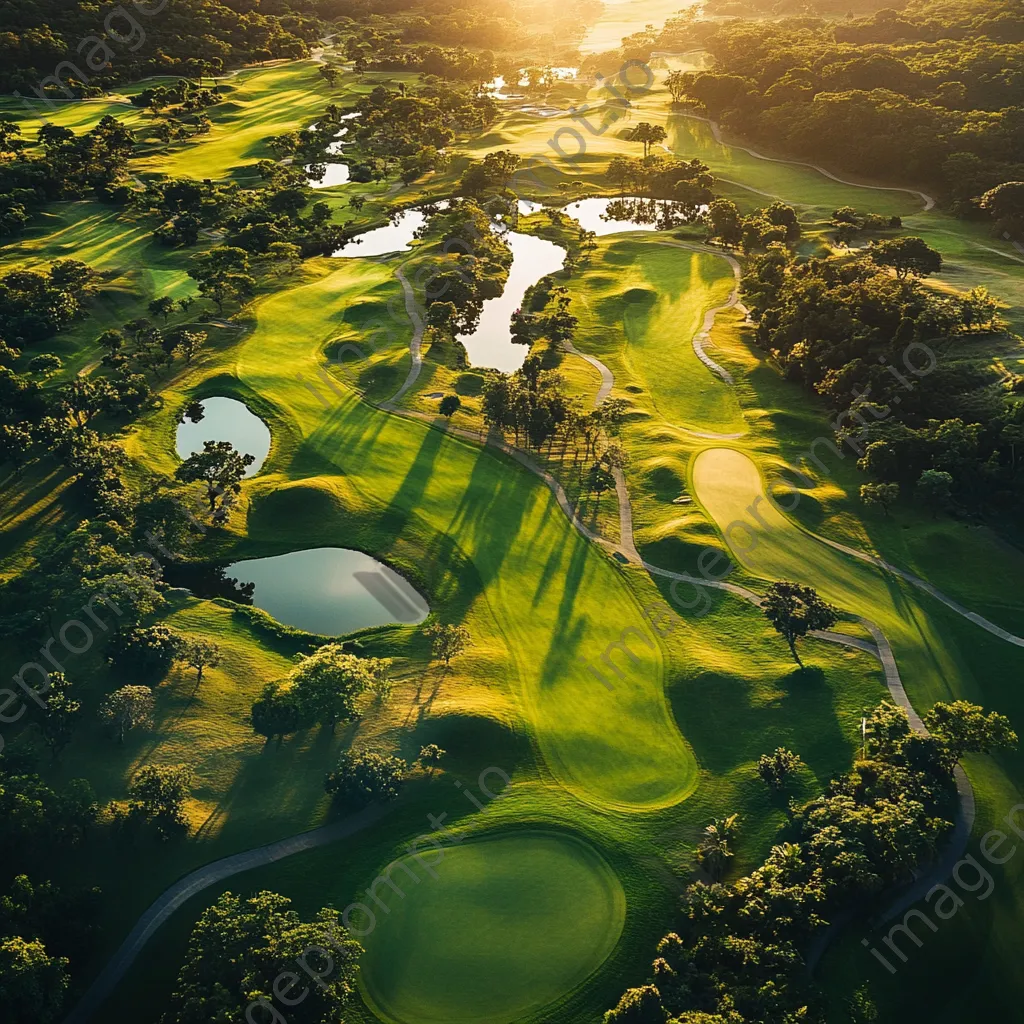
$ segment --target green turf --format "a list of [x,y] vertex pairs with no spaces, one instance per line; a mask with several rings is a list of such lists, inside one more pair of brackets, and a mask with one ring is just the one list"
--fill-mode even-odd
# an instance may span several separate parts
[[370,1005],[385,1020],[408,1024],[507,1024],[551,1003],[583,981],[607,957],[622,931],[625,912],[624,890],[610,869],[592,848],[573,838],[560,834],[513,833],[449,848],[439,856],[426,848],[421,860],[408,855],[384,869],[400,888],[397,894],[383,882],[375,891],[383,905],[374,902],[376,925],[365,938],[360,983]]
[[[312,260],[238,316],[246,333],[216,332],[195,364],[158,383],[162,402],[125,436],[134,472],[173,472],[175,416],[191,395],[228,394],[248,402],[271,426],[274,448],[225,531],[213,531],[202,550],[239,558],[327,544],[367,549],[409,577],[443,619],[467,623],[475,646],[444,673],[413,629],[392,629],[363,639],[370,653],[396,656],[396,696],[335,736],[312,730],[268,746],[253,735],[245,714],[262,684],[285,673],[296,650],[215,602],[175,601],[169,624],[220,642],[226,657],[195,693],[192,674],[176,670],[157,687],[157,727],[115,749],[100,732],[93,708],[115,682],[104,664],[70,668],[87,709],[86,721],[52,777],[90,776],[102,801],[122,797],[129,774],[142,763],[192,762],[200,775],[188,812],[198,836],[185,843],[131,852],[102,839],[82,851],[69,875],[110,892],[93,972],[156,893],[194,866],[320,823],[330,812],[319,781],[340,748],[391,749],[412,760],[424,742],[439,742],[450,754],[436,779],[416,772],[384,823],[341,847],[313,851],[225,883],[239,892],[267,886],[294,897],[302,912],[348,904],[454,798],[466,843],[449,856],[459,874],[422,882],[369,942],[367,989],[371,1002],[394,1020],[479,1020],[592,1021],[648,972],[655,940],[673,925],[676,891],[692,877],[692,848],[709,818],[737,810],[744,820],[733,871],[750,871],[777,840],[787,814],[756,776],[757,756],[781,744],[797,750],[808,764],[798,786],[808,796],[849,765],[861,712],[884,695],[878,664],[866,655],[807,640],[803,674],[756,610],[728,595],[714,594],[706,617],[684,617],[650,648],[637,634],[654,635],[645,608],[672,593],[636,569],[623,570],[573,530],[545,487],[515,462],[366,404],[387,397],[408,370],[410,326],[393,269],[403,260],[412,279],[416,251],[394,260]],[[821,405],[776,374],[750,346],[739,314],[720,314],[708,352],[738,378],[731,390],[697,360],[689,343],[707,308],[723,302],[733,278],[724,259],[667,245],[654,235],[603,238],[588,267],[571,281],[580,348],[605,360],[632,409],[621,438],[633,460],[627,471],[639,548],[655,564],[694,571],[693,560],[778,472],[825,429]],[[1019,654],[906,585],[824,547],[808,530],[885,553],[1009,628],[1024,620],[1016,586],[1022,560],[987,532],[900,509],[892,522],[867,515],[855,500],[857,475],[849,459],[807,491],[793,520],[764,509],[770,529],[736,574],[755,587],[781,574],[809,580],[840,605],[879,621],[893,642],[908,690],[918,707],[952,694],[978,700],[1024,723]],[[95,361],[94,334],[143,313],[150,297],[190,291],[182,254],[153,244],[150,223],[97,203],[54,206],[3,258],[7,267],[76,255],[104,274],[91,316],[53,342],[72,372]],[[767,163],[715,142],[699,122],[673,120],[670,141],[683,156],[703,155],[719,175],[799,203],[812,237],[835,204],[901,213],[948,256],[939,285],[983,284],[1017,302],[1016,263],[979,228],[923,212],[913,195],[839,185],[810,169]],[[144,174],[249,175],[268,135],[309,124],[328,101],[351,103],[382,77],[346,75],[330,90],[309,61],[247,71],[227,81],[210,136],[190,145],[153,148],[137,163]],[[0,505],[0,547],[8,572],[76,506],[59,472],[42,465],[6,482]],[[549,142],[568,118],[545,120],[512,111],[488,134],[461,147],[448,171],[407,188],[374,184],[362,220],[380,219],[382,201],[410,201],[449,190],[468,158],[506,145],[523,155],[554,154]],[[151,1018],[164,1003],[192,921],[217,889],[197,896],[158,934],[107,1009],[113,1019]],[[1020,879],[1007,876],[1005,896],[971,915],[968,935],[985,937],[974,958],[994,987],[1011,976]],[[971,760],[981,828],[998,816],[1024,772],[1017,757]],[[640,152],[615,127],[587,138],[587,154],[564,169],[597,189],[611,155]],[[514,780],[507,797],[474,816],[450,781],[472,782],[485,764],[499,764]],[[387,334],[377,356],[332,370],[336,391],[320,377],[331,341],[363,339],[383,319]],[[478,397],[461,373],[428,366],[408,406],[426,410],[424,391],[465,388],[461,425],[478,423]],[[519,908],[512,942],[494,934],[474,897],[494,908],[498,895]],[[822,966],[831,993],[849,994],[850,950],[841,946]],[[926,993],[931,1015],[956,1015],[918,979],[908,993],[886,992],[886,1008],[912,1005]],[[587,363],[555,354],[558,368],[590,400],[599,380]],[[732,455],[695,454],[710,445],[687,431],[743,432]],[[105,112],[105,104],[67,104],[60,121],[83,128]],[[630,116],[668,122],[667,97],[660,85]],[[462,978],[462,956],[498,966]],[[727,183],[748,209],[768,198]],[[355,1024],[373,1022],[359,1001],[345,1011]],[[604,688],[581,660],[604,668],[615,688]],[[625,915],[597,899],[595,892],[619,894]],[[636,662],[614,646],[626,630]],[[148,116],[122,104],[107,104],[137,120]],[[586,84],[560,90],[584,100]],[[419,920],[429,934],[406,940]]]

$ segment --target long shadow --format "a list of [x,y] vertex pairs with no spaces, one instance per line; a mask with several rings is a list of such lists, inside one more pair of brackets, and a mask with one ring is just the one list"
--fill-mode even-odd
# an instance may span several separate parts
[[564,577],[565,583],[552,631],[551,642],[540,669],[539,678],[542,689],[546,689],[567,673],[569,665],[577,659],[579,647],[584,635],[587,620],[585,616],[573,618],[576,598],[589,553],[589,544],[580,538],[573,541],[573,549]]

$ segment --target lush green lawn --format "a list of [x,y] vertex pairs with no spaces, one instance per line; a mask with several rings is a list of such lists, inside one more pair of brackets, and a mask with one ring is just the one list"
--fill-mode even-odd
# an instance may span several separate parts
[[616,944],[625,920],[625,895],[617,878],[594,850],[577,839],[554,833],[511,833],[446,849],[440,856],[425,846],[423,858],[408,855],[388,867],[400,890],[397,894],[382,883],[377,891],[384,906],[374,902],[376,925],[363,941],[367,952],[361,962],[361,988],[380,1017],[406,1024],[443,1024],[460,1021],[476,1024],[507,1024],[543,1007],[574,988],[604,961]]
[[[262,684],[287,672],[296,651],[219,603],[178,599],[167,616],[174,629],[215,638],[226,654],[196,693],[192,674],[176,671],[157,687],[157,727],[115,748],[102,734],[93,712],[101,694],[119,684],[100,660],[76,670],[88,717],[54,776],[88,775],[103,802],[121,797],[132,772],[143,763],[189,762],[199,774],[189,813],[199,833],[186,843],[130,851],[99,840],[67,872],[110,893],[94,969],[163,887],[196,865],[319,824],[330,813],[320,780],[340,748],[388,748],[412,759],[426,741],[450,751],[437,778],[416,774],[384,823],[339,847],[314,851],[228,882],[234,890],[270,887],[292,896],[304,912],[356,898],[426,825],[426,814],[448,811],[468,840],[367,938],[366,991],[372,1005],[401,1024],[432,1020],[595,1020],[622,990],[646,977],[655,941],[672,923],[675,891],[692,875],[692,848],[709,818],[736,810],[743,821],[734,871],[750,871],[776,840],[787,814],[756,777],[757,756],[781,744],[797,750],[809,766],[798,783],[807,796],[850,764],[860,713],[884,695],[877,664],[867,655],[808,641],[808,672],[796,673],[784,645],[753,608],[717,593],[703,618],[683,612],[671,634],[657,638],[645,609],[674,595],[637,569],[623,569],[575,532],[543,483],[509,459],[369,405],[393,392],[408,370],[411,329],[393,270],[416,253],[393,260],[313,260],[238,317],[246,333],[215,332],[195,364],[161,385],[161,402],[124,438],[136,472],[172,473],[176,416],[190,396],[232,395],[248,402],[272,427],[272,451],[226,531],[212,531],[203,552],[241,558],[321,545],[355,546],[385,559],[414,582],[441,619],[466,623],[475,646],[443,673],[414,629],[387,629],[363,637],[367,652],[396,657],[395,698],[334,735],[311,730],[270,746],[255,737],[245,717]],[[733,281],[725,260],[635,236],[603,239],[588,268],[570,283],[580,327],[575,344],[607,362],[632,410],[624,432],[638,544],[652,563],[693,571],[696,555],[764,490],[763,473],[774,474],[825,429],[823,411],[751,351],[737,313],[720,315],[708,352],[738,377],[730,389],[697,360],[690,342],[707,309],[725,300]],[[823,546],[801,526],[886,554],[1009,628],[1024,622],[1018,593],[1023,561],[982,530],[899,512],[894,523],[867,516],[855,501],[856,475],[848,460],[806,494],[793,521],[760,504],[768,525],[756,549],[738,557],[745,579],[806,578],[839,604],[877,620],[893,642],[908,689],[919,708],[953,693],[978,700],[1024,724],[1019,654],[914,590]],[[4,267],[75,256],[103,274],[93,315],[50,344],[73,372],[95,360],[94,335],[143,313],[150,297],[191,292],[183,254],[153,244],[150,224],[96,203],[59,205],[3,255]],[[806,222],[817,222],[837,205],[905,214],[948,255],[943,281],[960,287],[981,281],[1016,300],[1015,264],[977,230],[920,209],[913,195],[839,185],[809,169],[764,162],[713,140],[700,122],[672,118],[670,144],[682,156],[702,156],[721,175],[802,205]],[[381,77],[346,75],[330,90],[309,61],[243,72],[228,81],[209,136],[194,144],[156,149],[139,162],[144,173],[219,177],[250,173],[268,136],[309,124],[330,100],[346,105]],[[8,480],[0,505],[0,547],[10,567],[61,521],[65,486],[54,468]],[[193,899],[157,936],[108,1009],[115,1019],[145,1016],[165,998],[190,925],[219,888]],[[1009,874],[999,896],[969,917],[992,986],[1011,976],[1021,883]],[[508,113],[494,131],[464,147],[473,157],[506,146],[525,156],[553,153],[548,140],[570,121]],[[1012,803],[1022,760],[972,761],[982,829]],[[639,153],[614,124],[565,169],[598,188],[611,155]],[[486,765],[500,766],[513,780],[508,796],[475,815],[450,782],[472,784]],[[464,388],[468,423],[480,389],[468,377],[429,363],[409,407],[431,408],[423,392]],[[336,391],[319,375],[332,342],[364,339],[372,331],[383,344],[374,359],[331,370]],[[62,104],[58,122],[85,128],[110,108],[144,120],[135,107]],[[457,155],[451,170],[396,195],[401,202],[449,187],[466,161]],[[591,399],[599,381],[592,368],[568,356],[559,367]],[[631,118],[668,121],[665,92],[643,98]],[[655,1],[608,8],[606,27],[622,14],[658,20]],[[746,432],[741,440],[711,444],[687,431]],[[924,982],[886,996],[888,1007],[922,996]],[[850,971],[847,950],[827,959],[826,971]],[[373,1015],[358,1004],[348,1014],[361,1024]],[[739,188],[748,207],[770,200]]]

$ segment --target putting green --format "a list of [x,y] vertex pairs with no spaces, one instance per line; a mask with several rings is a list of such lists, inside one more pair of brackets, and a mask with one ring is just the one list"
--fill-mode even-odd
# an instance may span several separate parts
[[[368,900],[377,910],[375,929],[361,940],[367,950],[361,962],[361,989],[371,1008],[384,1019],[409,1024],[468,1022],[475,1024],[504,1024],[538,1010],[576,987],[608,957],[622,932],[625,915],[625,893],[609,866],[590,846],[565,834],[529,833],[502,836],[447,849],[432,875],[413,857],[404,857],[388,867],[399,892],[380,882],[373,891],[389,911]],[[430,864],[438,858],[424,852],[424,863]]]

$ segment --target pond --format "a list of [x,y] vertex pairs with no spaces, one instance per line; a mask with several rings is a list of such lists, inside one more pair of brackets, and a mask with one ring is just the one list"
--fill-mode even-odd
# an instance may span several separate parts
[[242,402],[227,397],[212,397],[193,402],[183,412],[176,434],[176,451],[183,460],[202,450],[205,441],[229,441],[238,452],[255,456],[255,462],[246,469],[245,477],[257,474],[270,452],[271,434],[267,425]]
[[493,368],[509,374],[521,367],[529,351],[529,346],[512,342],[511,317],[521,306],[527,288],[562,267],[566,251],[551,241],[509,230],[504,236],[513,253],[513,260],[502,296],[485,300],[477,328],[472,334],[459,336],[467,351],[470,363],[474,366]]
[[[608,198],[594,197],[581,200],[563,207],[563,211],[579,222],[584,229],[603,235],[627,231],[646,230],[663,230],[678,226],[692,219],[686,216],[683,204],[668,201],[629,197]],[[698,216],[705,208],[697,210]]]
[[393,623],[414,624],[423,621],[430,612],[426,602],[404,578],[371,556],[356,550],[329,547],[296,551],[276,556],[240,561],[225,567],[224,574],[253,585],[252,603],[283,624],[317,634],[337,636],[365,628]]
[[[396,212],[388,225],[370,230],[358,235],[330,255],[336,258],[359,257],[375,257],[408,250],[418,230],[423,227],[427,219],[426,208],[411,207]],[[438,209],[445,209],[448,201],[441,201],[433,205]]]
[[[350,179],[349,165],[343,163],[307,164],[304,169],[307,179],[308,186],[314,189],[328,188],[347,183]],[[323,176],[319,178],[315,176],[320,167],[324,169]]]

